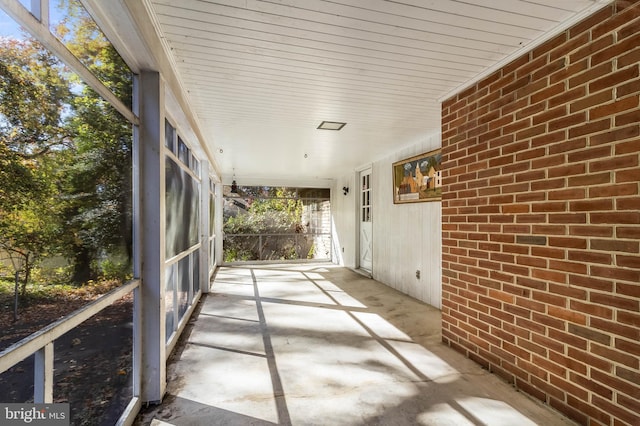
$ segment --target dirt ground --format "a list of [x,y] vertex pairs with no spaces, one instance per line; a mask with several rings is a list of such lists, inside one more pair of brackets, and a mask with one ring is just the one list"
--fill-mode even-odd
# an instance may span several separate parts
[[[131,399],[132,391],[132,299],[130,295],[123,298],[58,339],[54,342],[54,402],[67,402],[71,405],[71,425],[113,425]],[[4,350],[12,344],[88,303],[98,295],[80,298],[72,296],[58,300],[32,304],[21,308],[18,321],[14,323],[11,309],[4,304],[0,317],[0,350]],[[0,375],[0,402],[33,402],[33,355]]]

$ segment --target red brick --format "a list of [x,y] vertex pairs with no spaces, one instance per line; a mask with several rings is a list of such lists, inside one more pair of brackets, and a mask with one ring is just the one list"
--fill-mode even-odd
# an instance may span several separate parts
[[565,164],[565,155],[560,154],[558,155],[548,156],[532,161],[531,166],[532,169],[551,167],[556,165]]
[[592,67],[603,62],[612,60],[614,58],[626,53],[640,44],[640,32],[632,36],[627,38],[623,40],[618,40],[618,42],[611,46],[595,54],[591,57],[591,61]]
[[614,224],[618,225],[627,224],[640,224],[640,212],[620,212],[614,213],[610,212],[608,213],[590,213],[591,223],[596,224]]
[[589,425],[597,426],[598,422],[602,425],[611,425],[611,419],[610,415],[603,411],[595,407],[590,403],[576,398],[571,395],[567,395],[567,404],[572,407],[589,416],[590,420]]
[[575,286],[583,287],[596,290],[605,291],[611,293],[613,290],[613,283],[609,280],[605,280],[589,276],[575,275],[569,275],[569,284]]
[[[515,118],[517,120],[523,119],[541,112],[545,110],[546,106],[544,102],[540,102],[522,109],[517,112]],[[543,82],[543,87],[546,87],[546,84],[544,84],[544,80],[536,84],[538,85]],[[524,95],[519,93],[519,97],[520,96]],[[536,90],[532,88],[531,90]]]
[[567,40],[567,41],[551,51],[550,54],[550,59],[552,60],[558,57],[564,56],[573,51],[585,45],[589,44],[590,38],[590,34],[584,33],[579,36]]
[[594,342],[592,342],[590,348],[590,352],[603,358],[637,369],[640,364],[638,357],[616,350],[610,348],[610,345],[604,346]]
[[613,15],[614,10],[612,5],[607,5],[597,12],[569,29],[569,35],[571,39],[582,33],[589,30],[596,25],[604,21],[609,18]]
[[545,214],[521,214],[517,216],[516,217],[516,222],[520,224],[544,223],[547,221],[546,216]]
[[575,101],[570,104],[570,112],[572,113],[580,111],[587,108],[603,104],[612,100],[613,100],[613,90],[599,92],[595,94]]
[[617,227],[616,228],[616,237],[621,238],[640,239],[640,227],[627,227],[619,226]]
[[[549,154],[563,153],[576,150],[581,149],[586,147],[587,139],[586,137],[570,140],[565,140],[566,136],[564,131],[559,132],[561,144],[556,144],[549,147]],[[532,142],[532,147],[536,142],[535,138]]]
[[572,189],[567,189],[555,191],[550,191],[548,194],[548,200],[564,200],[581,199],[585,198],[586,192],[584,188],[570,188]]
[[576,262],[569,262],[553,260],[549,260],[549,264],[548,267],[550,270],[554,270],[574,273],[583,274],[587,274],[587,265],[581,262],[580,263]]
[[[640,328],[640,314],[636,312],[636,313],[627,312],[623,311],[617,311],[617,321],[621,323],[633,326]],[[640,384],[640,381],[637,382]]]
[[[600,408],[604,410],[611,415],[614,416],[629,425],[636,424],[640,420],[640,416],[636,413],[633,413],[597,395],[593,395],[592,400],[592,404],[596,407]],[[637,393],[637,387],[636,390]]]
[[[572,348],[582,349],[580,350],[586,350],[588,345],[586,339],[576,336],[554,328],[548,328],[548,336],[553,339],[557,341],[561,342],[572,347],[567,349],[569,356],[577,361],[587,364],[591,364],[592,363],[584,359],[584,357],[580,358],[571,355],[571,351],[580,352]],[[564,325],[566,323],[562,320],[555,320],[559,322]]]
[[569,227],[569,234],[576,236],[587,236],[608,237],[613,236],[613,226],[599,226],[587,225],[585,226],[577,225]]
[[[551,97],[560,94],[565,93],[565,86],[564,82],[560,82],[554,84],[543,90],[536,93],[531,96],[531,104],[535,104],[542,103]],[[577,91],[576,95],[580,93],[584,93],[584,89],[580,88],[581,90]],[[585,68],[586,70],[586,63]]]
[[586,343],[583,348],[579,348],[569,347],[567,350],[567,354],[568,356],[586,364],[590,366],[590,367],[594,367],[603,371],[612,371],[612,363],[608,360],[599,358],[592,355],[585,350],[587,350]]
[[[619,336],[627,338],[636,341],[640,340],[640,329],[636,327],[625,326],[625,325],[615,322],[606,320],[599,318],[593,317],[589,319],[591,327]],[[635,301],[637,307],[638,301]],[[638,308],[634,308],[637,310]]]
[[621,267],[626,268],[640,269],[640,257],[638,256],[628,256],[616,255],[616,264]]
[[[616,197],[632,195],[638,195],[638,187],[637,183],[624,183],[620,184],[600,187],[589,188],[589,197],[593,198],[606,197]],[[617,206],[619,206],[620,202],[626,202],[623,200],[617,199]],[[636,207],[635,210],[639,210]]]
[[[559,82],[563,83],[569,78],[576,75],[581,72],[587,70],[589,67],[589,58],[584,58],[584,59],[571,63],[563,69],[553,74],[549,78],[549,84],[555,84]],[[581,89],[585,89],[582,86]]]
[[[639,398],[632,397],[628,397],[622,394],[617,394],[617,402],[624,407],[629,410],[633,413],[640,413],[640,400]],[[640,414],[639,415],[636,421],[640,421]]]
[[617,115],[615,118],[615,126],[623,126],[628,124],[632,124],[638,121],[638,113],[637,111],[633,111],[628,113],[624,114]]
[[604,104],[589,110],[589,120],[596,120],[603,117],[613,115],[626,111],[637,108],[639,103],[639,99],[637,95],[636,96],[632,96],[621,99],[609,104]]
[[599,277],[619,280],[632,282],[636,283],[640,282],[640,271],[634,270],[623,269],[619,268],[595,265],[590,266],[591,275],[594,276]]
[[590,242],[590,248],[593,250],[625,252],[628,253],[639,253],[640,241],[609,240],[593,239]]
[[640,181],[640,168],[635,168],[630,170],[618,171],[615,172],[615,180],[617,183],[628,182],[636,182]]
[[616,143],[615,148],[615,155],[621,155],[634,153],[640,153],[640,140],[632,140],[632,141]]
[[[612,62],[608,62],[599,65],[599,66],[589,68],[588,71],[582,73],[569,79],[568,84],[569,89],[582,85],[604,76],[608,76],[613,70],[613,66]],[[594,90],[590,91],[593,92]]]
[[585,45],[583,48],[570,55],[571,62],[579,61],[584,58],[592,56],[595,53],[612,45],[613,41],[613,35],[608,35]]
[[533,50],[531,54],[533,58],[537,58],[557,48],[566,44],[567,40],[567,34],[568,33],[564,32],[547,41]]
[[[558,37],[508,65],[504,74],[501,70],[447,102],[443,111],[443,149],[447,163],[443,196],[443,341],[584,424],[617,426],[623,422],[625,410],[636,413],[638,404],[622,392],[639,377],[640,267],[640,87],[638,81],[640,50],[637,46],[640,0],[632,3],[617,1],[568,31],[573,38]],[[546,245],[516,244],[516,236],[545,236]],[[628,5],[623,14],[605,19],[624,5]],[[588,30],[594,25],[598,28],[592,41]],[[598,406],[593,406],[591,398],[602,398]],[[571,64],[562,63],[569,56]]]
[[564,177],[559,179],[549,179],[538,181],[531,182],[531,190],[536,191],[562,188],[565,186],[565,181]]
[[[580,425],[588,425],[589,418],[586,414],[571,406],[565,402],[565,398],[558,399],[551,397],[547,403],[556,410],[578,423]],[[551,382],[554,383],[555,376],[551,376]],[[569,383],[561,379],[556,380],[562,380],[563,383]],[[559,384],[555,384],[562,388]]]
[[552,132],[561,129],[572,127],[586,122],[587,118],[586,112],[578,112],[573,114],[556,119],[548,123],[548,128],[549,132]]
[[548,169],[547,173],[549,178],[558,177],[563,176],[563,177],[580,174],[584,174],[586,171],[586,165],[583,163],[573,163],[565,165],[559,167],[555,167]]
[[616,293],[619,295],[624,295],[633,297],[640,298],[640,285],[633,284],[616,283]]
[[531,210],[534,212],[562,212],[566,211],[566,201],[558,201],[556,202],[533,203],[531,206]]
[[588,378],[572,372],[568,375],[571,382],[577,384],[590,391],[594,393],[610,399],[613,397],[613,390]]
[[576,311],[581,312],[587,314],[591,316],[596,316],[607,319],[613,319],[613,310],[614,309],[590,303],[586,303],[575,300],[570,300],[570,308]]
[[571,310],[558,307],[554,306],[548,306],[548,313],[550,316],[558,318],[578,324],[586,325],[587,319],[586,315]]
[[616,87],[616,94],[617,98],[624,98],[630,95],[637,95],[640,91],[640,87],[637,80],[633,80]]
[[592,147],[589,147],[583,150],[577,151],[572,152],[568,154],[567,158],[569,163],[572,163],[589,160],[607,158],[608,160],[613,149],[609,146],[601,146],[596,148]]
[[616,338],[615,341],[615,348],[620,350],[626,353],[632,354],[640,357],[640,343],[637,341],[633,342],[625,340],[626,339]]
[[553,247],[573,248],[580,249],[587,249],[587,240],[583,238],[577,238],[555,237],[549,237],[549,245]]
[[536,225],[532,227],[532,234],[558,235],[566,235],[567,228],[563,225]]
[[624,128],[618,129],[604,133],[592,136],[589,138],[591,146],[599,145],[607,143],[615,142],[638,137],[640,135],[640,131],[637,125],[633,125]]
[[640,48],[636,48],[635,50],[630,50],[627,54],[623,55],[618,58],[618,66],[621,68],[640,62]]
[[[613,200],[609,199],[599,199],[597,200],[575,201],[569,202],[569,211],[607,211],[613,209]],[[608,179],[608,174],[606,176]]]
[[[632,79],[636,78],[640,75],[638,67],[629,67],[621,70],[607,75],[594,81],[589,84],[589,89],[590,93],[591,93],[611,87]],[[605,64],[599,66],[603,66],[607,64]]]

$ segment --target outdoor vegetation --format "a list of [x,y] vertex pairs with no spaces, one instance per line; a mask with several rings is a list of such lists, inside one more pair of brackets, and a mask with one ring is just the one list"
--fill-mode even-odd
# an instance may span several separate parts
[[[79,287],[97,280],[113,279],[121,281],[129,276],[131,257],[131,171],[131,125],[36,40],[26,37],[22,39],[0,38],[0,259],[0,276],[12,282],[18,273],[20,295],[27,301],[30,286],[59,284]],[[69,6],[70,15],[55,29],[60,38],[115,94],[126,102],[131,103],[131,73],[110,44],[83,10],[72,2]]]
[[[131,277],[132,265],[131,170],[132,126],[115,109],[37,41],[24,33],[18,37],[0,37],[0,304],[1,350],[118,286]],[[120,326],[131,321],[131,299],[126,297],[56,342],[55,402],[71,402],[73,424],[101,424],[107,408],[107,400],[126,394],[130,360],[130,334],[123,339]],[[91,18],[75,0],[64,0],[57,3],[64,16],[51,30],[82,63],[89,69],[126,105],[131,105],[133,75]],[[31,358],[0,375],[0,402],[27,402],[33,395],[33,379],[28,372],[33,363]]]
[[234,193],[228,185],[224,193],[224,241],[223,245],[225,262],[264,260],[281,260],[326,259],[330,258],[330,221],[328,214],[329,192],[325,190],[279,187],[238,187]]

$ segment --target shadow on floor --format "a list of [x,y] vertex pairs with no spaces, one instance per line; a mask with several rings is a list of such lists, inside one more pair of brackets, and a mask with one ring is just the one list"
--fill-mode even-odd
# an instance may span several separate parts
[[569,425],[573,423],[550,409],[520,394],[508,385],[440,342],[440,314],[438,310],[347,269],[328,265],[222,267],[216,275],[211,294],[201,300],[194,326],[185,333],[168,369],[167,396],[161,405],[144,411],[138,418],[138,424],[165,425],[430,425]]

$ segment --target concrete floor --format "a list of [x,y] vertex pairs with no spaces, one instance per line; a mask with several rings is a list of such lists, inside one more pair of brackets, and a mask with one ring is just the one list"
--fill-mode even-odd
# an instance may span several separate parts
[[281,265],[220,268],[210,294],[204,298],[198,315],[168,369],[168,391],[163,403],[142,413],[138,418],[139,425],[436,425],[546,425],[574,425],[568,419],[522,394],[471,361],[440,343],[440,311],[343,267],[316,265]]

